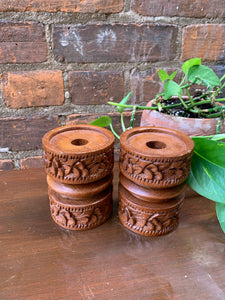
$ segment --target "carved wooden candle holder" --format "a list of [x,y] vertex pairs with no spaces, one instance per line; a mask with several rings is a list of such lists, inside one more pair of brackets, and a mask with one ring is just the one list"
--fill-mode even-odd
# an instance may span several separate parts
[[194,144],[191,138],[177,131],[164,128],[150,127],[141,127],[128,130],[122,133],[120,140],[121,153],[120,160],[120,169],[119,200],[118,213],[121,223],[126,227],[132,231],[147,236],[157,236],[169,233],[177,227],[179,219],[179,209],[181,206],[184,198],[185,182],[189,173]]
[[109,130],[91,125],[76,125],[72,126],[65,126],[49,131],[43,138],[44,159],[48,185],[48,191],[50,203],[51,215],[54,221],[62,227],[72,230],[84,230],[96,227],[104,223],[110,216],[112,209],[112,172],[114,160],[113,152],[114,144],[114,136]]

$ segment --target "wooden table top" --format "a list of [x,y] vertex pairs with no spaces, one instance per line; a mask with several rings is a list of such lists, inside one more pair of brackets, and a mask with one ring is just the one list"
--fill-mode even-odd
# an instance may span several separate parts
[[116,166],[114,181],[114,209],[112,217],[100,227],[85,232],[68,232],[58,227],[52,220],[50,216],[47,191],[46,177],[43,169],[19,170],[0,172],[0,184],[1,188],[0,203],[0,300],[17,299],[29,300],[36,299],[43,300],[69,299],[136,300],[140,299],[160,300],[175,299],[188,300],[225,299],[225,237],[217,221],[214,203],[196,194],[192,191],[188,191],[181,211],[179,227],[173,232],[166,236],[155,238],[144,237],[134,234],[122,226],[119,221],[116,213],[117,199],[118,166]]

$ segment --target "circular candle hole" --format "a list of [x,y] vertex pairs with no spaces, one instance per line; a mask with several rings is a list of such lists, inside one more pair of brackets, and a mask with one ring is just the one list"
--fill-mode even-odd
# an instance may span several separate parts
[[87,144],[88,142],[88,140],[84,139],[76,139],[72,141],[71,140],[71,144],[75,145],[76,146],[82,146]]
[[162,142],[158,141],[150,141],[146,143],[147,147],[151,148],[152,149],[162,149],[166,147],[166,144]]

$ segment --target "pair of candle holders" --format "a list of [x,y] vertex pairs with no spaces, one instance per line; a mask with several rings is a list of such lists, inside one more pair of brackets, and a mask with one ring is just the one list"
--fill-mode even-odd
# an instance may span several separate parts
[[[158,236],[166,234],[172,231],[177,227],[179,220],[179,210],[183,202],[186,183],[190,168],[194,144],[191,138],[178,131],[157,127],[138,127],[122,132],[120,139],[120,174],[118,191],[119,195],[118,214],[121,223],[130,230],[143,236]],[[75,125],[62,127],[49,131],[43,138],[44,160],[46,169],[51,216],[58,225],[68,230],[85,230],[97,227],[107,221],[112,211],[112,186],[114,158],[114,135],[107,129],[91,125]]]

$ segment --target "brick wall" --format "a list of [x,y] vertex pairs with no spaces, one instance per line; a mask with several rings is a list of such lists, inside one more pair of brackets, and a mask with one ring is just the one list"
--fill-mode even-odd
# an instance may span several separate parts
[[[42,165],[41,139],[45,132],[60,125],[82,123],[87,123],[106,112],[110,113],[119,131],[119,119],[117,113],[107,106],[107,101],[118,101],[132,89],[133,91],[132,101],[141,103],[149,100],[162,89],[157,76],[157,68],[172,68],[181,66],[183,61],[192,57],[201,57],[205,63],[215,68],[216,72],[221,75],[225,70],[225,8],[223,0],[200,1],[189,0],[185,1],[177,0],[89,0],[83,1],[73,0],[57,0],[53,1],[39,0],[1,0],[0,11],[0,103],[1,107],[0,122],[0,170],[35,167]],[[140,118],[138,113],[136,122],[137,126]]]

